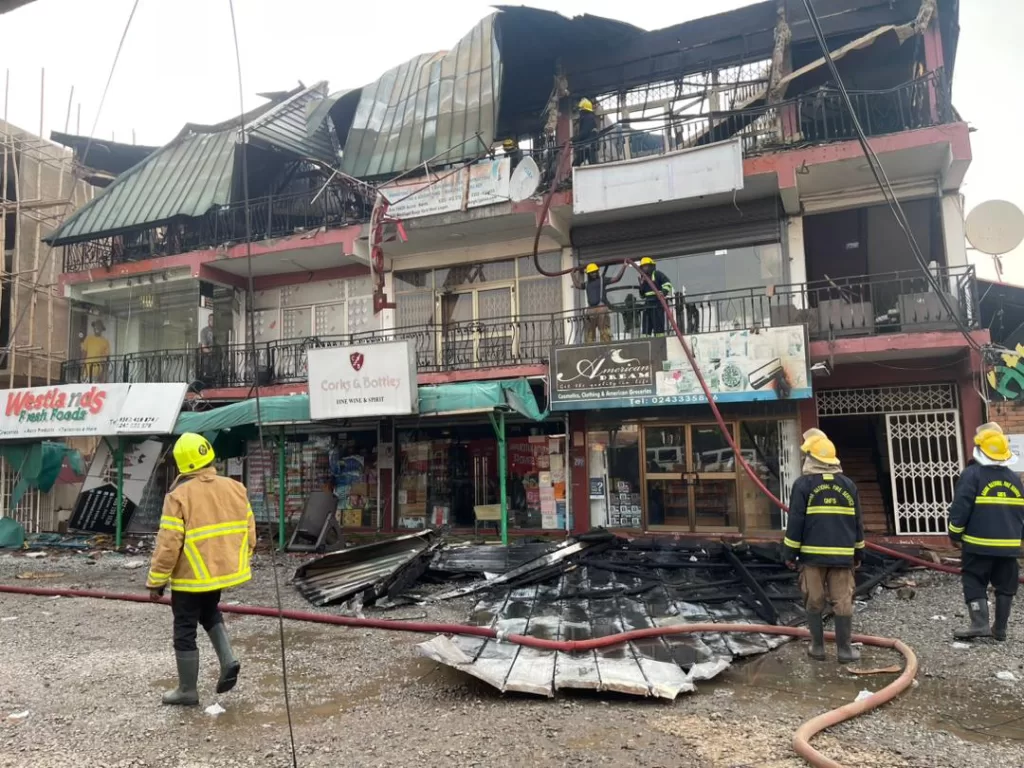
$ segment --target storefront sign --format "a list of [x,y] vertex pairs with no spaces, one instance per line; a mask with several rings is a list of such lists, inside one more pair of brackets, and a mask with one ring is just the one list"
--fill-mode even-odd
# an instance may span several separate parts
[[[98,445],[69,522],[69,529],[76,531],[112,534],[116,532],[116,496],[117,471],[113,456],[106,440]],[[125,450],[123,477],[123,501],[122,528],[127,529],[133,515],[142,501],[146,487],[152,477],[162,453],[162,443],[157,440],[146,440]]]
[[114,436],[120,434],[166,434],[172,431],[183,401],[187,384],[81,384],[8,390],[0,418],[0,439],[35,439],[78,436]]
[[[677,338],[664,337],[610,344],[554,348],[551,360],[551,407],[552,411],[706,403],[706,398]],[[799,325],[753,330],[741,330],[693,335],[687,338],[702,374],[716,402],[736,402],[808,398],[812,396],[805,327]]]
[[307,354],[309,382],[310,416],[312,420],[339,419],[413,414],[418,411],[418,394],[415,349],[408,341],[377,343],[356,347],[338,347],[311,349]]
[[431,175],[429,179],[421,179],[384,186],[380,190],[390,204],[388,215],[400,219],[406,219],[447,213],[510,201],[509,188],[511,165],[508,157],[480,162],[456,172],[446,171]]

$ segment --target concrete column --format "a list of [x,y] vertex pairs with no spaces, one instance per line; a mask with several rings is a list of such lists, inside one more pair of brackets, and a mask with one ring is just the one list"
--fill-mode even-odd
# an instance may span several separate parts
[[[561,276],[562,302],[564,320],[563,325],[563,339],[565,344],[581,343],[582,339],[574,338],[576,329],[581,328],[581,324],[572,320],[583,305],[578,291],[574,288],[571,273]],[[564,247],[561,253],[561,269],[565,270],[574,267],[574,256],[572,247]]]
[[[807,271],[804,238],[803,217],[798,215],[787,218],[783,239],[784,257],[788,264],[788,270],[787,281],[792,284],[802,284],[807,282]],[[792,295],[792,304],[798,309],[806,309],[806,297],[803,292],[797,292]]]
[[[969,265],[966,242],[962,199],[959,193],[950,193],[942,196],[940,206],[941,226],[943,235],[945,263],[948,268],[961,268]],[[949,290],[952,296],[957,296],[957,273],[949,276]]]

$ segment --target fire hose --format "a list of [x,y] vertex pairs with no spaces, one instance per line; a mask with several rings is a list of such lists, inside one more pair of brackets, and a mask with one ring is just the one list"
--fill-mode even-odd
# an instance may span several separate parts
[[[220,610],[225,613],[278,618],[311,623],[415,633],[458,635],[491,639],[540,650],[579,653],[593,651],[638,640],[685,634],[717,633],[766,634],[800,638],[808,638],[809,632],[804,628],[772,625],[699,623],[640,629],[586,640],[558,641],[517,634],[502,635],[490,627],[431,622],[395,621],[343,616],[238,604],[221,604]],[[842,764],[821,754],[810,745],[810,739],[825,729],[875,709],[892,700],[912,684],[919,664],[913,650],[898,639],[855,634],[853,640],[869,646],[894,649],[903,655],[906,665],[898,678],[870,696],[820,715],[804,723],[795,733],[793,743],[795,751],[815,768],[843,768]],[[143,603],[171,604],[167,597],[154,602],[148,595],[73,589],[57,589],[0,585],[0,593],[46,597],[88,598]],[[834,633],[826,632],[826,640],[834,640]]]

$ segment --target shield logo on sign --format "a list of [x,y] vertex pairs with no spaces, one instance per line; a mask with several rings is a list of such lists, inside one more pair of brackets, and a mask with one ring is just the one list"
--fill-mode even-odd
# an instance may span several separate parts
[[363,366],[364,362],[364,355],[358,352],[350,353],[350,362],[353,368],[357,372],[359,372]]

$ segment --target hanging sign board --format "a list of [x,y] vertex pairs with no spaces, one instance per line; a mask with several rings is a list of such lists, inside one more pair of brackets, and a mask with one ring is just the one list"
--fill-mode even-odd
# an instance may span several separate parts
[[121,434],[168,434],[172,432],[184,399],[187,384],[73,384],[8,390],[0,414],[0,439],[12,440],[86,436],[115,436]]
[[[74,531],[113,534],[116,530],[117,467],[107,441],[102,441],[98,445],[69,522],[69,529]],[[122,525],[126,530],[132,517],[142,501],[146,487],[153,475],[163,449],[160,440],[146,440],[125,449],[123,485],[123,504]]]
[[375,343],[359,346],[310,349],[307,353],[309,388],[310,419],[321,420],[401,415],[408,415],[418,412],[417,371],[414,346],[406,341]]
[[[640,406],[684,405],[706,403],[707,399],[678,339],[671,336],[584,346],[556,347],[551,356],[551,392],[550,407],[552,411],[605,408],[632,408]],[[755,330],[745,329],[691,335],[686,338],[715,402],[743,402],[810,398],[812,394],[805,326],[782,326]]]

